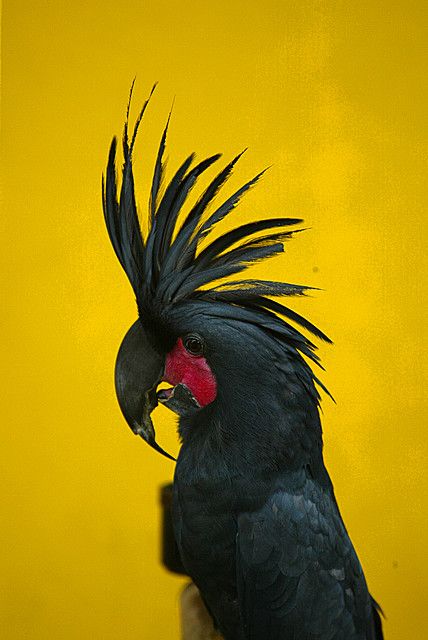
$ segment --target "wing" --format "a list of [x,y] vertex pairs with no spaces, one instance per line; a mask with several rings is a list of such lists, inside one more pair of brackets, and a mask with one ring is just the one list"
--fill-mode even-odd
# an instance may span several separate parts
[[238,520],[237,553],[237,575],[238,595],[247,640],[381,640],[380,623],[368,591],[362,569],[337,509],[334,498],[310,479],[306,479],[300,489],[289,492],[280,488],[258,512],[241,514]]

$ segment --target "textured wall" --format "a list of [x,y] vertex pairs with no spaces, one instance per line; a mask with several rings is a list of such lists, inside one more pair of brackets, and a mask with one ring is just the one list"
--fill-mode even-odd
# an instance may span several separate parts
[[[323,401],[326,457],[346,522],[360,556],[372,591],[385,609],[387,640],[418,640],[427,636],[426,431],[423,416],[424,260],[426,123],[424,116],[427,10],[424,2],[211,1],[44,1],[6,0],[3,4],[3,237],[0,258],[5,288],[3,303],[2,455],[1,486],[6,507],[0,540],[2,553],[1,637],[6,640],[31,639],[135,640],[178,637],[177,595],[183,581],[166,573],[158,563],[158,486],[172,477],[173,464],[158,456],[130,433],[118,411],[112,383],[113,365],[119,341],[136,315],[130,288],[113,254],[101,219],[100,180],[112,134],[120,132],[130,82],[137,73],[134,113],[155,79],[161,82],[147,116],[136,154],[139,201],[144,212],[155,150],[173,95],[176,99],[168,142],[171,170],[193,149],[201,155],[223,150],[227,159],[246,146],[250,147],[226,192],[268,164],[274,165],[237,211],[232,224],[260,214],[302,216],[311,229],[288,244],[285,255],[255,272],[325,289],[293,304],[334,338],[335,346],[320,349],[327,372],[322,376],[338,402]],[[161,407],[154,413],[162,444],[177,451],[173,418]]]

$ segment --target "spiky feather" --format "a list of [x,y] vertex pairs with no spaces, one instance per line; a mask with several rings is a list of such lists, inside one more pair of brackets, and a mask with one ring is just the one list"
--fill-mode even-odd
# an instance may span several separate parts
[[[149,202],[149,230],[145,240],[142,235],[137,211],[134,183],[132,154],[139,127],[156,85],[152,89],[139,114],[130,141],[128,131],[129,112],[134,83],[130,91],[123,137],[124,164],[119,199],[116,172],[116,139],[112,140],[103,188],[103,205],[106,224],[114,250],[134,289],[139,309],[167,311],[168,307],[177,303],[207,302],[211,313],[217,314],[219,304],[223,315],[228,308],[233,316],[239,317],[279,336],[291,346],[319,365],[319,359],[314,352],[316,346],[283,318],[290,320],[321,339],[330,342],[329,338],[314,325],[296,312],[268,297],[304,295],[312,287],[266,280],[238,280],[207,287],[211,283],[242,271],[253,264],[283,251],[283,243],[303,229],[290,230],[288,227],[302,223],[300,218],[270,218],[244,224],[219,236],[201,250],[200,244],[226,216],[232,212],[240,200],[261,177],[267,169],[260,172],[231,195],[208,216],[208,209],[244,152],[240,153],[227,164],[208,185],[177,230],[179,216],[190,192],[201,174],[220,158],[220,154],[212,155],[192,168],[194,154],[190,155],[180,166],[160,197],[160,189],[165,170],[164,155],[171,112],[162,135],[155,165]],[[256,234],[273,230],[261,236]]]

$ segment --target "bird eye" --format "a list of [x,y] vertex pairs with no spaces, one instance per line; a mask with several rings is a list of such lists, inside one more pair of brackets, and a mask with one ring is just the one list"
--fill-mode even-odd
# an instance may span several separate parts
[[204,347],[202,339],[197,335],[193,334],[185,337],[183,341],[184,346],[187,351],[192,355],[197,356],[201,356],[203,353]]

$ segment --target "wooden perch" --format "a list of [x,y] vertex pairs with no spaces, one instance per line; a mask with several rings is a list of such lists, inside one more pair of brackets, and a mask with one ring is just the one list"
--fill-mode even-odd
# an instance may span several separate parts
[[189,583],[182,592],[181,597],[181,618],[182,640],[222,640],[222,638],[214,628],[212,619],[203,602],[198,589],[193,583]]

